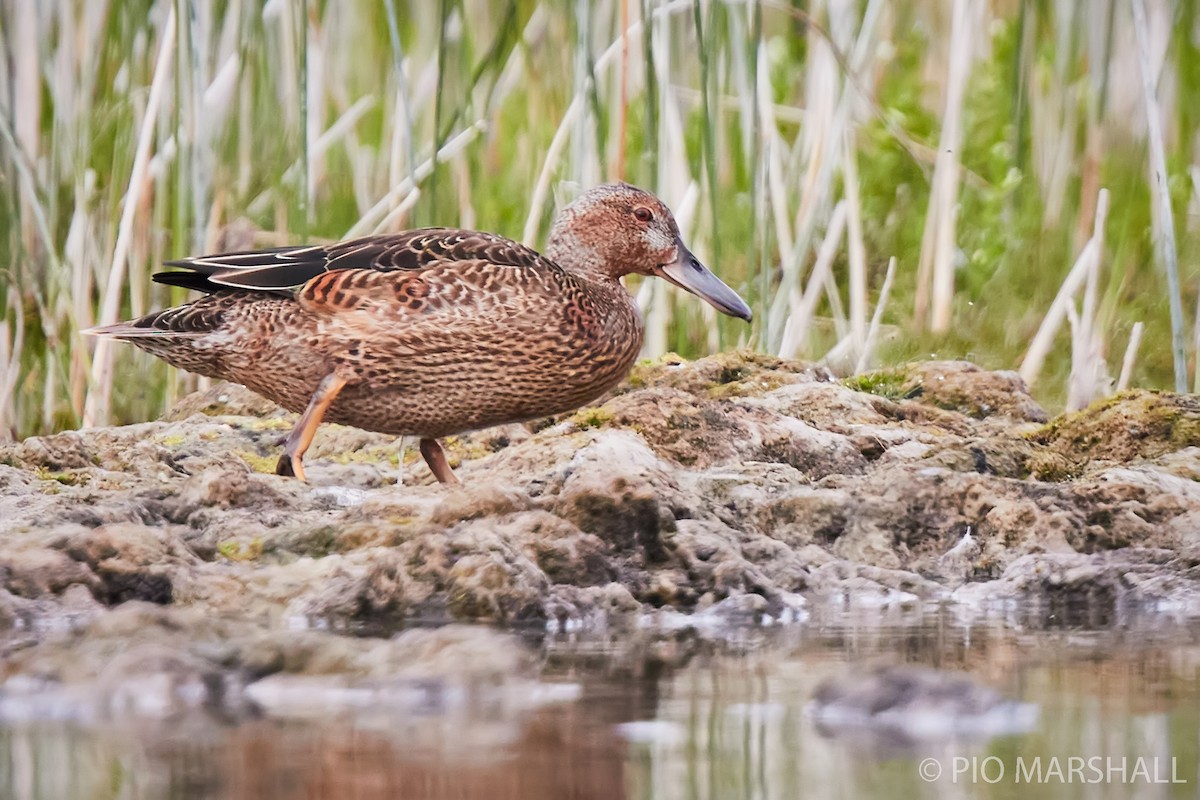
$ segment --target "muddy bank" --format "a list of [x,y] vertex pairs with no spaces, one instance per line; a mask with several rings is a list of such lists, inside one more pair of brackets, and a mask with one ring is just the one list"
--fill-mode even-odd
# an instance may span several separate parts
[[346,641],[320,630],[386,629],[404,623],[486,622],[537,630],[697,626],[800,620],[816,605],[881,606],[947,601],[972,614],[1016,614],[1036,623],[1079,612],[1104,618],[1131,608],[1200,617],[1200,400],[1135,391],[1050,420],[1014,375],[955,362],[924,363],[838,382],[818,369],[753,354],[724,354],[688,364],[672,359],[638,368],[622,388],[599,404],[561,418],[485,431],[446,442],[464,487],[436,485],[422,462],[392,438],[325,425],[307,458],[311,485],[270,474],[292,417],[238,387],[224,386],[187,398],[161,421],[35,438],[0,448],[0,613],[8,675],[31,672],[61,680],[45,654],[104,640],[115,613],[155,614],[145,628],[164,651],[178,652],[167,634],[225,645],[224,656],[188,651],[198,674],[324,674],[306,661],[273,655],[269,668],[247,668],[247,654],[281,631],[302,631],[314,641]]

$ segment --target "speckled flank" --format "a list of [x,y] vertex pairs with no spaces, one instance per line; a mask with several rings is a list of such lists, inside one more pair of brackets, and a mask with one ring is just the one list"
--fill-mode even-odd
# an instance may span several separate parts
[[637,308],[618,279],[628,273],[648,274],[676,258],[679,231],[669,210],[654,196],[622,184],[594,188],[565,210],[553,228],[545,255],[493,234],[447,229],[426,229],[323,246],[202,257],[177,263],[192,271],[165,273],[156,279],[208,292],[200,300],[96,332],[126,339],[181,369],[240,383],[294,411],[303,411],[323,377],[334,373],[347,380],[324,419],[382,432],[432,438],[573,409],[603,394],[626,375],[641,348],[643,328]]

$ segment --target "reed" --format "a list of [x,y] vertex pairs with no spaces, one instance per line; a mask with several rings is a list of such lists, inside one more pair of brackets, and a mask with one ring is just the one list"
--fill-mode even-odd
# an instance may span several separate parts
[[[656,191],[675,207],[693,249],[748,298],[757,315],[753,327],[725,318],[658,281],[631,285],[647,315],[647,356],[672,350],[688,357],[740,345],[827,363],[842,372],[915,357],[970,358],[995,369],[1017,366],[1052,409],[1108,391],[1107,354],[1126,352],[1118,384],[1168,388],[1184,380],[1200,339],[1183,342],[1184,309],[1200,308],[1200,293],[1179,267],[1200,257],[1200,176],[1192,152],[1200,88],[1192,4],[1160,0],[1108,0],[1087,15],[1074,0],[865,0],[599,0],[592,2],[441,0],[437,3],[153,0],[126,3],[0,0],[0,438],[153,416],[198,382],[133,350],[83,340],[77,330],[187,297],[148,280],[160,261],[204,249],[332,239],[427,224],[478,226],[541,246],[556,206],[586,184],[621,177]],[[1100,187],[1108,187],[1107,223],[1098,224]]]
[[1167,278],[1167,298],[1170,311],[1175,390],[1181,393],[1186,392],[1188,384],[1184,335],[1184,326],[1173,208],[1167,184],[1168,175],[1156,80],[1158,73],[1151,61],[1144,0],[1131,0],[1137,48],[1137,58],[1143,86],[1152,178],[1152,196],[1156,213],[1155,238],[1155,253],[1163,268]]

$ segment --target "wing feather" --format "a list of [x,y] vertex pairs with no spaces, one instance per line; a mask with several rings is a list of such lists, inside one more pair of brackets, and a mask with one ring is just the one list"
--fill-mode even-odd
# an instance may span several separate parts
[[402,270],[419,272],[434,266],[459,261],[485,262],[501,266],[513,266],[561,270],[558,266],[530,248],[500,236],[482,232],[443,228],[425,228],[392,235],[365,237],[328,245],[287,247],[209,255],[168,262],[167,266],[178,267],[188,272],[167,272],[154,274],[155,281],[210,293],[232,290],[250,290],[292,295],[297,289],[323,273],[344,270],[365,270],[383,272]]

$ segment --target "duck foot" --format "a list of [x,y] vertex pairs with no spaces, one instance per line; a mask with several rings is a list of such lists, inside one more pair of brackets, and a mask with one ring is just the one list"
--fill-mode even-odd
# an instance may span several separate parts
[[449,465],[443,449],[438,441],[432,438],[421,438],[418,446],[425,461],[434,475],[440,483],[454,485],[462,484]]
[[275,474],[287,477],[297,477],[301,480],[306,480],[305,474],[302,463],[302,460],[293,458],[285,453],[278,459],[275,470]]
[[303,481],[307,481],[303,465],[303,456],[309,447],[325,413],[347,382],[344,378],[332,373],[323,378],[313,395],[308,405],[285,441],[284,451],[276,465],[276,474],[298,478]]

